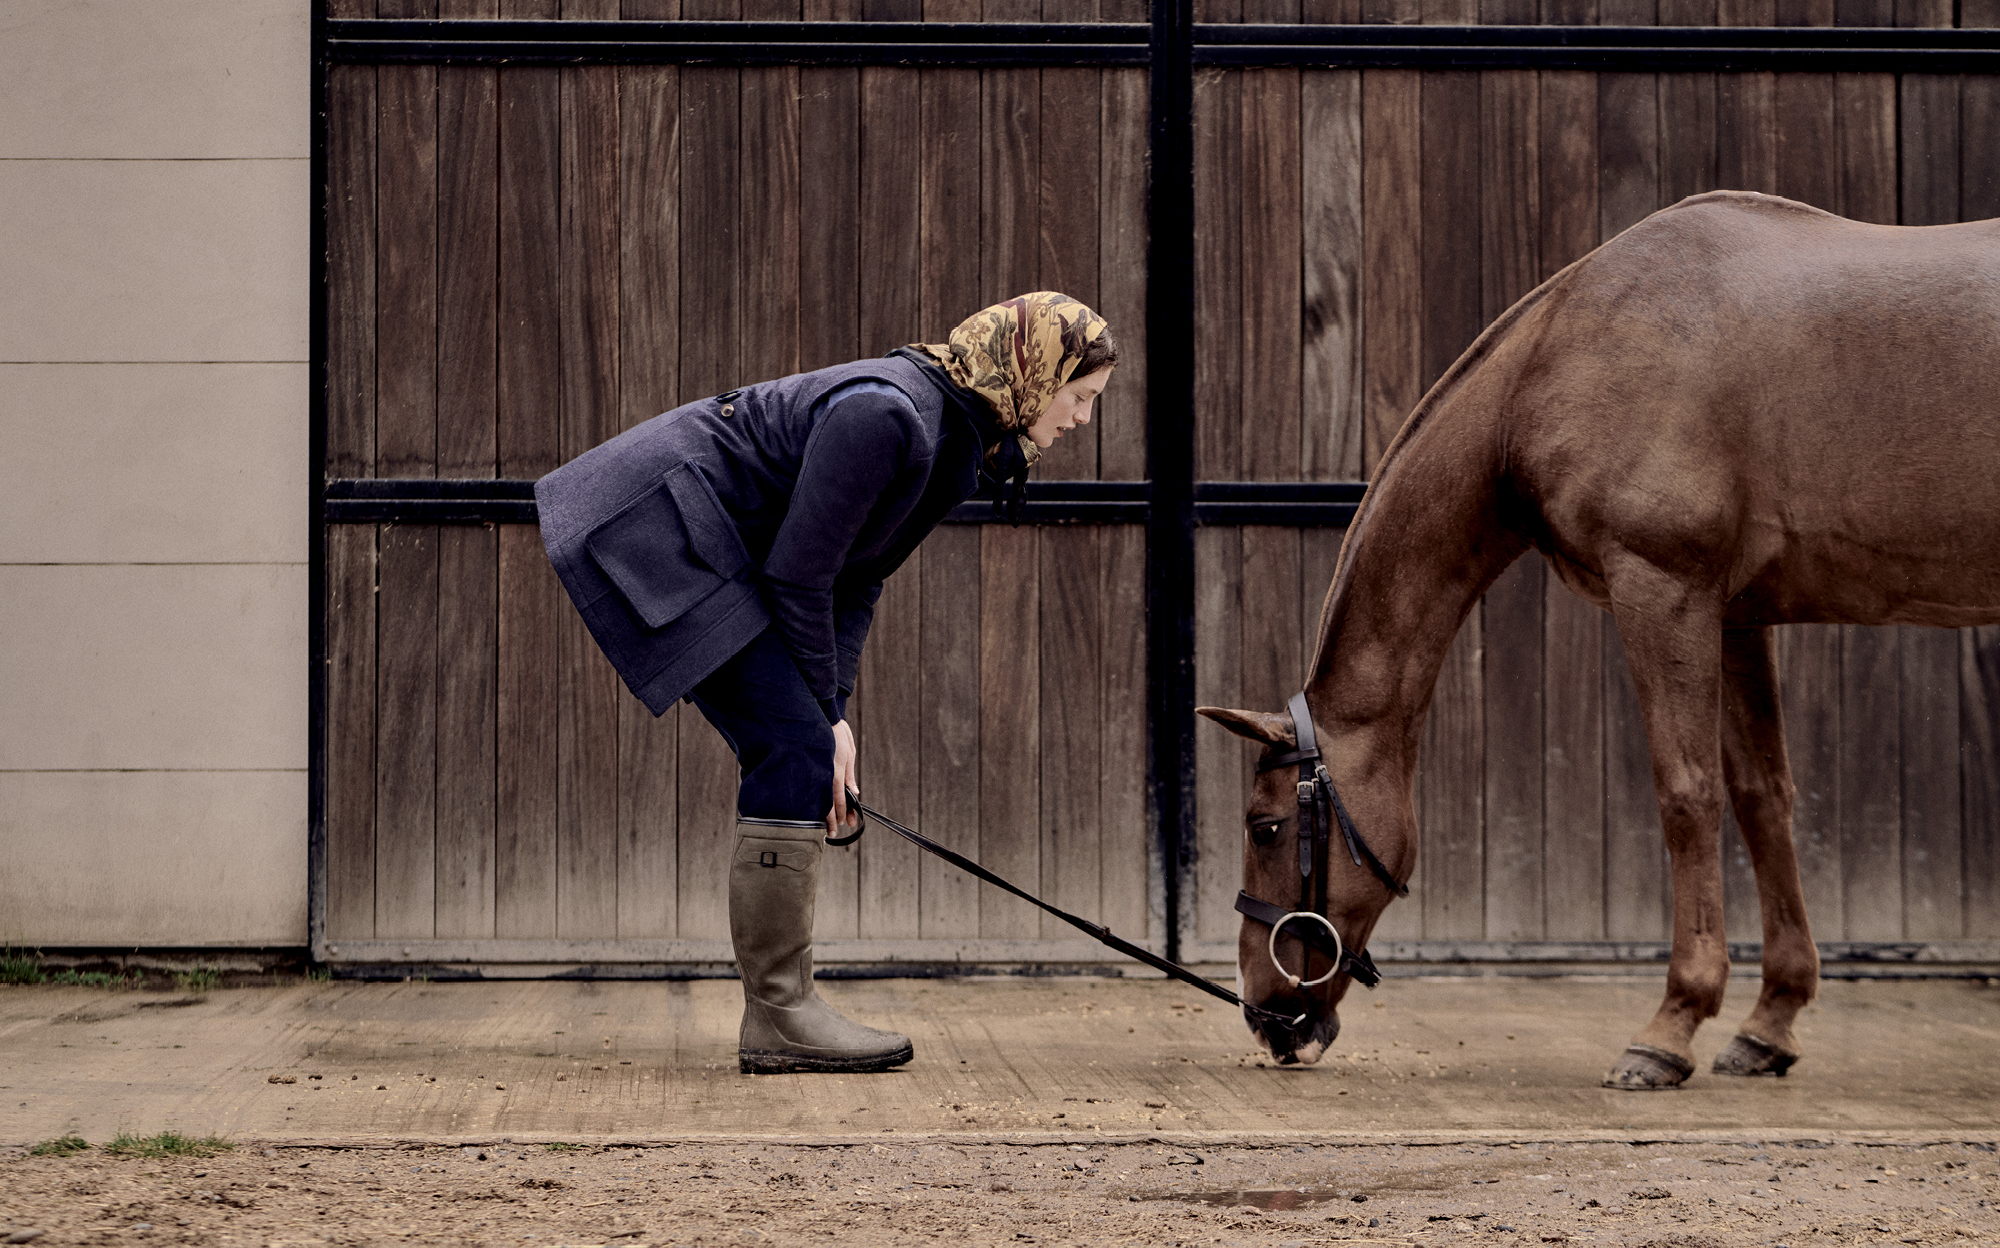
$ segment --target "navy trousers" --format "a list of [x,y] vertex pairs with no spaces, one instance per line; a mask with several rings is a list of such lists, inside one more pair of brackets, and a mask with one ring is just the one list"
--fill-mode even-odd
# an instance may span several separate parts
[[737,811],[739,817],[822,822],[832,806],[833,734],[821,704],[814,698],[789,651],[774,628],[768,628],[693,688],[688,696],[729,744],[739,763],[741,775]]

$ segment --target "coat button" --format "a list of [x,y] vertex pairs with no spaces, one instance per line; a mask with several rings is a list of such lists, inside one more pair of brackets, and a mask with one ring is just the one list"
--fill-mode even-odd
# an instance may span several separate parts
[[721,416],[725,418],[733,418],[735,409],[734,404],[724,404],[720,410]]

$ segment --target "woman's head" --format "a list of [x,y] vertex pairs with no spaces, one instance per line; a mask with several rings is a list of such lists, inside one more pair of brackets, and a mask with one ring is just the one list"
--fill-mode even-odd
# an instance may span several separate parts
[[1088,372],[1081,365],[1074,371],[1071,380],[1058,389],[1042,412],[1028,424],[1022,432],[1039,450],[1046,450],[1065,434],[1077,427],[1088,425],[1092,419],[1094,402],[1108,382],[1112,365],[1106,365]]
[[919,347],[944,367],[956,383],[979,394],[992,409],[1000,429],[1020,436],[1030,461],[1065,431],[1089,422],[1092,404],[1117,360],[1117,348],[1104,319],[1082,303],[1058,292],[1033,292],[987,307],[959,324],[946,344]]

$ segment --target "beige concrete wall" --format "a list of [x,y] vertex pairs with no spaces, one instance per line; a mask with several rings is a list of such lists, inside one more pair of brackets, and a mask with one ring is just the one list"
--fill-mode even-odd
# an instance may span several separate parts
[[309,138],[309,0],[9,0],[0,6],[0,361],[0,847],[0,942],[52,945],[299,944],[305,940]]

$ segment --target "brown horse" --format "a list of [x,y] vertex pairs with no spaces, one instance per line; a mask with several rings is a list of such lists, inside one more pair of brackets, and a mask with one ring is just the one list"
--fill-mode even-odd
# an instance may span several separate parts
[[[1423,398],[1383,457],[1341,552],[1305,694],[1333,785],[1362,835],[1398,879],[1410,877],[1419,844],[1412,789],[1421,728],[1446,649],[1472,605],[1514,559],[1535,548],[1571,591],[1614,615],[1643,710],[1672,875],[1673,943],[1664,1001],[1604,1081],[1621,1089],[1675,1087],[1693,1071],[1692,1035],[1721,1006],[1728,976],[1719,829],[1726,790],[1753,859],[1763,920],[1762,993],[1714,1071],[1782,1074],[1800,1054],[1792,1022],[1817,990],[1819,963],[1806,918],[1791,831],[1794,793],[1780,717],[1772,625],[1797,622],[1963,626],[2000,620],[2000,221],[1910,229],[1859,223],[1773,196],[1716,191],[1656,213],[1542,284],[1494,322]],[[1345,974],[1317,988],[1295,987],[1266,956],[1270,928],[1246,918],[1240,940],[1244,998],[1305,1020],[1262,1027],[1258,1038],[1282,1060],[1315,1061],[1335,1034]],[[1300,893],[1291,829],[1299,809],[1293,769],[1261,772],[1245,828],[1245,891],[1286,908]],[[1351,862],[1334,834],[1325,912],[1350,947],[1362,946],[1392,895],[1379,878]],[[1289,716],[1202,707],[1202,713],[1277,753],[1293,747]],[[1287,966],[1299,966],[1302,949],[1289,923],[1276,947]]]

